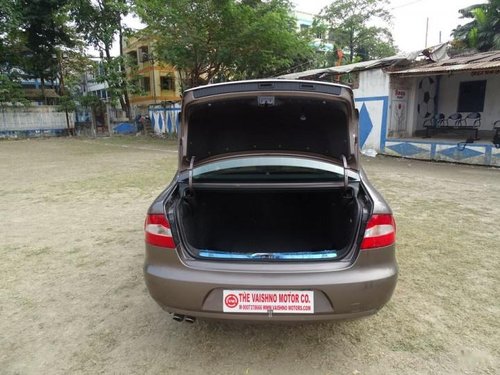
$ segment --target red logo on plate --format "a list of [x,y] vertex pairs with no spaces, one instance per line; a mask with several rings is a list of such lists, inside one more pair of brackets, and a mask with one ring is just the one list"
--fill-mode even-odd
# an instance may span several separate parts
[[225,303],[227,307],[231,308],[235,308],[238,304],[239,303],[238,298],[235,294],[230,294],[225,297]]

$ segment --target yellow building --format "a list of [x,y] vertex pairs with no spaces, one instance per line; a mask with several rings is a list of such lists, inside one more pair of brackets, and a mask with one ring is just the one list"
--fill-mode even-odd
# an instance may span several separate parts
[[[178,74],[173,67],[158,61],[154,49],[154,43],[150,38],[144,37],[130,37],[124,41],[124,53],[135,67],[133,74],[139,79],[139,84],[143,92],[140,94],[130,94],[130,102],[136,113],[147,113],[148,106],[153,105],[159,105],[166,102],[177,102],[181,100],[180,93],[180,82]],[[129,74],[133,73],[129,68]]]

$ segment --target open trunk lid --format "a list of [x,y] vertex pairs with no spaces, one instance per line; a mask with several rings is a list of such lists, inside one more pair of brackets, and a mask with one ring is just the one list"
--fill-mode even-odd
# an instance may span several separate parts
[[358,149],[357,145],[358,133],[357,120],[351,89],[345,86],[319,82],[274,80],[261,80],[209,85],[186,91],[183,101],[179,167],[181,171],[191,168],[200,163],[229,156],[257,153],[279,153],[318,157],[339,163],[352,170],[358,170]]

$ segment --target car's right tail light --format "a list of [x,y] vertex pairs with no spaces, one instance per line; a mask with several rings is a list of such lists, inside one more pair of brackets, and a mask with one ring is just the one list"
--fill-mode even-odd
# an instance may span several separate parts
[[396,225],[393,216],[390,214],[374,214],[370,218],[366,227],[363,240],[361,244],[361,250],[366,250],[388,246],[395,243]]
[[176,247],[171,233],[170,224],[164,214],[148,214],[145,221],[145,240],[148,244],[160,247],[168,248],[173,249]]

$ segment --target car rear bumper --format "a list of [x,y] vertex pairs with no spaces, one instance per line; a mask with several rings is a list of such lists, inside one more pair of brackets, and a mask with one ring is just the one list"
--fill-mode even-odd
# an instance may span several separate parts
[[[246,272],[244,266],[236,271],[223,267],[219,269],[212,263],[209,269],[202,267],[204,262],[183,262],[174,250],[163,249],[148,245],[146,249],[146,260],[144,268],[145,280],[149,291],[154,300],[163,308],[169,312],[201,318],[252,321],[307,321],[357,318],[375,313],[388,302],[392,295],[397,281],[397,266],[394,254],[394,246],[362,252],[354,264],[344,269],[333,269],[329,269],[328,262],[317,262],[304,265],[263,265],[258,272],[254,266],[249,266]],[[270,314],[224,313],[223,308],[223,289],[256,290],[314,290],[314,314]]]

